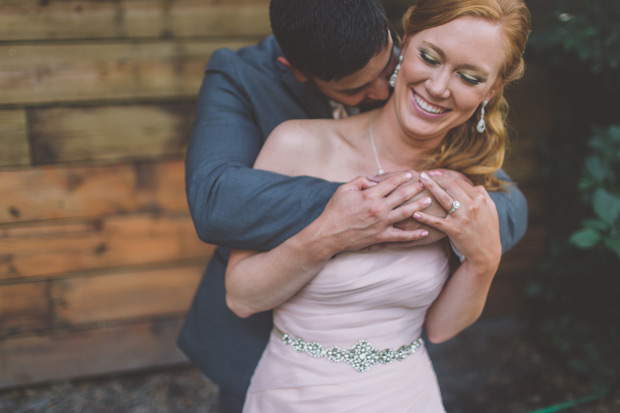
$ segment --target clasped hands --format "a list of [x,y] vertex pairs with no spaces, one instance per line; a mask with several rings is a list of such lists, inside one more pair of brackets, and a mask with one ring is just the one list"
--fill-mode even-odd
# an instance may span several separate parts
[[[480,249],[486,250],[495,257],[501,255],[501,245],[499,241],[499,224],[494,202],[483,187],[473,185],[463,174],[448,170],[433,170],[420,173],[413,171],[403,171],[368,177],[359,177],[345,184],[341,185],[327,205],[322,215],[333,234],[334,250],[338,252],[346,250],[373,249],[395,244],[405,247],[428,244],[449,236],[454,247],[467,258],[480,256]],[[458,208],[448,215],[455,205],[454,200],[458,201]]]

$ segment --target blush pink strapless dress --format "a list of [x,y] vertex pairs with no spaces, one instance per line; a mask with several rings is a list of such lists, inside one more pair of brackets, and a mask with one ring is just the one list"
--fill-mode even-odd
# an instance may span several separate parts
[[[361,340],[365,340],[378,350],[391,349],[396,350],[420,337],[427,309],[438,295],[449,274],[448,258],[442,243],[436,243],[425,247],[409,249],[388,249],[359,253],[342,253],[331,259],[317,276],[295,296],[274,310],[274,325],[292,337],[298,337],[307,342],[318,342],[325,348],[335,346],[347,350]],[[395,359],[388,364],[378,362],[363,372],[356,371],[353,366],[344,362],[335,362],[325,357],[314,357],[287,344],[273,332],[252,378],[243,411],[249,413],[323,412],[328,413],[355,412],[402,412],[431,413],[444,412],[437,380],[431,362],[423,345],[413,353],[400,360]]]

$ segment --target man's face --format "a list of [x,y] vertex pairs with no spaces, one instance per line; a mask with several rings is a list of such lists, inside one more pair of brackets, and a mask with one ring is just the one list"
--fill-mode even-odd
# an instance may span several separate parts
[[330,81],[326,81],[315,78],[308,79],[325,95],[333,100],[349,106],[369,106],[386,101],[390,94],[390,89],[388,81],[394,69],[397,59],[395,55],[393,43],[390,35],[389,38],[389,44],[380,53],[376,55],[369,61],[365,67],[354,73],[338,80]]

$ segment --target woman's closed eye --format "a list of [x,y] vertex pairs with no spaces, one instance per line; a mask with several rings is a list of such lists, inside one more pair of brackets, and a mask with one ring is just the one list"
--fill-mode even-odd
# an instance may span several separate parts
[[464,73],[459,73],[459,75],[463,81],[469,84],[473,85],[477,85],[483,82],[483,79],[481,79],[475,76]]
[[427,63],[433,66],[435,66],[439,64],[440,62],[434,58],[424,50],[420,50],[420,57]]

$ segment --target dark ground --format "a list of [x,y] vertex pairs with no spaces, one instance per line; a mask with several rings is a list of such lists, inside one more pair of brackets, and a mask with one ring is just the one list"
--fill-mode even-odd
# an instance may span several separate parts
[[[549,413],[557,410],[566,413],[620,413],[620,392],[617,388],[607,395],[590,402],[559,410],[550,407],[588,396],[592,393],[588,385],[543,356],[527,339],[520,324],[512,318],[482,319],[455,339],[443,344],[429,347],[441,386],[446,409],[450,413]],[[184,366],[164,370],[138,373],[121,376],[61,383],[0,392],[0,412],[130,412],[134,413],[181,412],[216,413],[217,387],[202,377],[195,368]]]

